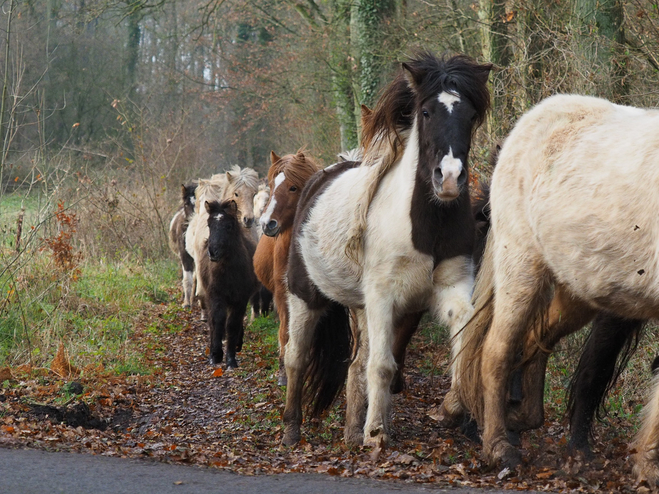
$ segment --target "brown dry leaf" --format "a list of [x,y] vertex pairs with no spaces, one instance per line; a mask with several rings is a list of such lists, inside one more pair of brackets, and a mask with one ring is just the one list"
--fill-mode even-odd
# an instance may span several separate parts
[[221,377],[223,374],[223,369],[221,368],[216,368],[213,372],[212,376],[215,377]]
[[11,374],[11,369],[8,367],[2,367],[4,368],[0,368],[0,382],[13,379],[12,372]]
[[67,377],[71,375],[77,375],[81,371],[71,364],[65,351],[63,343],[60,343],[57,353],[55,357],[52,362],[50,367],[53,372],[62,377]]

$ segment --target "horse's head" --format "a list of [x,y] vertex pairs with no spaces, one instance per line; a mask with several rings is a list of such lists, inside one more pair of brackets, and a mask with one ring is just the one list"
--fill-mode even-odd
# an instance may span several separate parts
[[403,64],[405,77],[414,97],[416,128],[418,135],[418,173],[431,184],[437,199],[443,202],[449,202],[457,198],[466,190],[468,182],[468,172],[467,161],[473,133],[483,120],[489,105],[489,92],[487,86],[487,79],[492,66],[478,64],[467,56],[456,56],[446,60],[437,58],[429,53],[421,53],[417,58]]
[[256,219],[261,217],[270,197],[270,189],[266,184],[261,184],[254,198],[254,215]]
[[239,221],[248,229],[254,224],[254,200],[258,187],[258,176],[256,172],[249,168],[242,168],[235,166],[230,170],[225,172],[226,178],[226,188],[223,196],[225,200],[234,200],[237,206]]
[[303,188],[310,177],[321,168],[308,156],[300,150],[295,154],[290,154],[281,158],[271,151],[271,166],[268,173],[268,177],[271,194],[267,207],[260,219],[260,224],[265,235],[273,237],[284,231],[292,228],[298,202]]
[[186,218],[191,217],[194,212],[196,199],[195,193],[197,188],[197,182],[190,182],[181,186],[182,200],[184,211]]
[[236,238],[241,234],[240,229],[240,224],[238,220],[238,208],[236,202],[232,200],[222,202],[212,201],[207,201],[204,203],[208,216],[208,220],[209,233],[207,250],[209,258],[212,262],[218,262],[222,260],[233,246]]

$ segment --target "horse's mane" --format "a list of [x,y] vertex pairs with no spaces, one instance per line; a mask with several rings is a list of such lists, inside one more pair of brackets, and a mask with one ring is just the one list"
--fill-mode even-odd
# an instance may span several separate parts
[[458,55],[449,58],[436,56],[427,51],[419,51],[411,60],[402,64],[402,68],[392,82],[382,90],[374,110],[370,113],[362,116],[362,131],[361,142],[364,149],[362,166],[372,167],[372,178],[362,197],[357,199],[356,222],[351,230],[346,252],[350,258],[357,260],[365,228],[368,209],[382,179],[392,166],[399,159],[408,138],[420,105],[430,97],[435,97],[443,91],[456,92],[471,102],[476,111],[476,119],[473,129],[478,128],[484,120],[490,104],[490,98],[487,79],[492,66],[479,64],[468,56]]
[[340,162],[353,161],[363,161],[363,147],[359,147],[346,151],[339,152],[337,156]]
[[256,192],[259,185],[259,181],[257,172],[250,168],[241,168],[237,165],[235,165],[223,174],[226,178],[226,187],[224,196],[229,197],[237,189],[243,186],[247,187],[248,189],[252,189]]
[[195,191],[196,202],[195,203],[195,213],[200,214],[203,210],[203,203],[206,201],[216,200],[217,201],[221,200],[225,186],[225,182],[221,179],[219,175],[215,175],[208,179],[199,179],[197,187]]
[[264,182],[260,182],[258,188],[257,193],[264,192],[270,193],[270,188],[268,184]]
[[269,168],[268,175],[268,181],[272,189],[275,179],[282,171],[288,180],[294,185],[302,189],[311,175],[322,169],[312,157],[304,154],[302,149],[295,154],[289,154],[282,157]]

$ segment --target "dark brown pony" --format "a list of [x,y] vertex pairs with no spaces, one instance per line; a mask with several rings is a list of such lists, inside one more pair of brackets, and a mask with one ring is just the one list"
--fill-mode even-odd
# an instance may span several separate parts
[[286,375],[284,365],[285,346],[288,340],[288,315],[287,288],[285,277],[288,265],[288,255],[296,209],[302,190],[310,177],[322,168],[309,156],[300,151],[295,154],[291,154],[280,157],[271,151],[271,166],[268,172],[268,181],[271,192],[269,201],[260,219],[260,224],[264,234],[259,241],[254,258],[254,267],[257,276],[265,288],[272,292],[280,322],[279,333],[279,385],[286,385]]
[[204,285],[205,308],[207,309],[210,334],[210,363],[218,366],[223,360],[223,340],[226,336],[226,368],[237,368],[236,353],[242,349],[244,327],[243,322],[248,301],[258,288],[258,281],[255,275],[252,262],[255,247],[248,229],[244,228],[239,220],[239,213],[235,200],[206,202],[204,206],[208,214],[209,237],[206,243],[206,251],[199,259],[200,282]]
[[195,193],[197,186],[197,182],[191,182],[181,186],[182,202],[179,208],[170,222],[169,241],[170,249],[180,260],[182,268],[183,304],[183,308],[190,308],[193,300],[194,272],[194,261],[186,249],[185,235],[191,218],[194,212],[195,202]]

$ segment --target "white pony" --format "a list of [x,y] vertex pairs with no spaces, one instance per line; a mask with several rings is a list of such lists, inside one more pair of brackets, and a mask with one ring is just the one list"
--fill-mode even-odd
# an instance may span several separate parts
[[[546,99],[522,117],[504,143],[492,178],[490,196],[492,225],[475,290],[476,314],[463,331],[464,353],[459,362],[459,384],[453,390],[483,428],[483,451],[491,463],[502,462],[512,467],[520,461],[519,452],[508,441],[506,430],[506,389],[515,357],[537,321],[546,320],[551,298],[562,300],[564,325],[577,321],[572,327],[577,330],[599,311],[630,319],[646,319],[659,317],[659,166],[659,111],[620,106],[595,97],[560,95]],[[659,381],[655,381],[653,396],[644,413],[643,424],[636,439],[635,475],[654,483],[659,482]]]
[[328,407],[344,383],[351,349],[347,309],[353,310],[357,318],[358,351],[349,371],[345,439],[348,444],[384,444],[389,440],[390,386],[397,367],[392,352],[395,326],[408,315],[432,308],[438,317],[456,333],[471,315],[473,221],[469,202],[467,161],[473,129],[482,121],[489,104],[487,79],[491,66],[477,64],[467,57],[459,56],[444,60],[425,52],[404,65],[404,70],[384,92],[363,133],[364,163],[338,163],[314,175],[305,186],[296,215],[288,267],[290,336],[285,355],[288,385],[284,418],[285,426],[284,445],[299,441],[304,374],[310,376],[307,387],[314,400],[314,413]]

